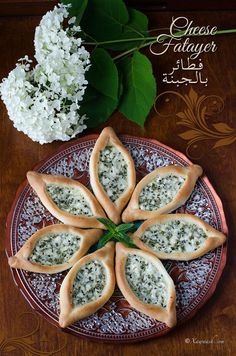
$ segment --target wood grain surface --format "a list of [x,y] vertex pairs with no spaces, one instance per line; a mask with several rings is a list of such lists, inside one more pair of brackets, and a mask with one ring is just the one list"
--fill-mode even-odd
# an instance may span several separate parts
[[[137,344],[124,345],[102,344],[92,342],[69,335],[52,326],[32,310],[14,284],[4,251],[5,229],[6,219],[18,186],[25,178],[25,173],[62,144],[58,142],[41,146],[16,130],[9,119],[4,104],[0,102],[0,158],[1,180],[0,213],[1,243],[0,260],[0,355],[94,355],[120,356],[163,355],[236,355],[235,325],[236,313],[235,303],[236,279],[236,260],[234,255],[236,250],[236,182],[235,178],[236,164],[236,35],[227,35],[214,38],[218,48],[217,52],[201,55],[209,81],[207,88],[200,84],[178,88],[174,85],[162,84],[162,74],[170,69],[179,57],[172,53],[157,57],[150,54],[157,80],[159,94],[164,94],[157,98],[156,107],[151,112],[143,130],[129,121],[119,113],[115,113],[108,122],[117,132],[158,139],[162,142],[186,154],[195,162],[201,165],[217,191],[223,202],[229,229],[229,249],[227,265],[214,295],[192,320],[180,326],[164,337]],[[0,78],[6,77],[18,59],[26,54],[33,55],[33,41],[34,29],[40,20],[38,16],[0,17]],[[200,25],[212,24],[222,28],[236,27],[236,12],[218,11],[182,13]],[[180,15],[172,12],[149,12],[150,28],[169,27],[172,15]],[[197,110],[199,102],[203,97],[207,111]],[[190,113],[184,126],[182,118]],[[101,126],[92,131],[100,132]]]
[[[130,6],[138,8],[144,11],[148,8],[149,10],[156,11],[172,11],[195,10],[236,10],[236,2],[233,0],[222,1],[220,0],[209,1],[201,0],[195,1],[177,0],[126,0],[125,2]],[[32,15],[41,15],[43,14],[57,4],[57,0],[0,0],[0,16]]]

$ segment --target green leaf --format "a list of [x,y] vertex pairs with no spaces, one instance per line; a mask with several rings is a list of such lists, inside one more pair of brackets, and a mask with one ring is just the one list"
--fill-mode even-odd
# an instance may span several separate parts
[[126,116],[130,120],[134,122],[143,127],[147,116],[154,102],[156,95],[156,82],[152,70],[152,65],[148,58],[144,55],[136,51],[132,57],[126,58],[119,62],[118,67],[119,71],[122,73],[123,83],[123,93],[120,99],[118,110]]
[[122,243],[127,245],[129,247],[133,248],[137,248],[137,246],[135,245],[130,237],[130,236],[127,235],[123,233],[119,233],[121,234],[116,235],[116,240],[117,240]]
[[98,91],[104,95],[110,97],[116,101],[118,98],[118,72],[116,66],[113,61],[109,53],[105,50],[101,48],[97,48],[92,51],[91,57],[91,67],[86,77],[90,85]]
[[111,232],[115,230],[117,226],[110,220],[109,219],[100,217],[101,218],[97,218],[98,221],[102,223],[106,228],[107,226],[107,229],[111,231]]
[[124,78],[123,77],[123,73],[120,71],[118,72],[119,76],[119,84],[118,91],[118,95],[119,101],[123,93],[124,88],[123,87],[123,82]]
[[125,232],[128,231],[133,228],[134,224],[132,223],[128,223],[126,224],[121,224],[118,226],[117,227],[117,231],[121,232]]
[[113,234],[110,232],[106,233],[100,238],[100,239],[97,246],[99,248],[103,248],[101,247],[105,246],[105,244],[113,238]]
[[[145,38],[148,34],[148,19],[146,15],[139,11],[131,8],[128,8],[129,17],[129,21],[123,26],[122,31],[119,36],[118,36],[114,39],[119,40],[131,39],[129,42],[123,42],[108,44],[104,44],[103,47],[106,48],[114,50],[121,51],[127,50],[135,47],[139,47],[141,45],[145,42]],[[132,38],[140,38],[140,41],[135,40],[132,40]]]
[[114,43],[100,44],[105,48],[116,50],[126,50],[132,48],[141,44],[145,35],[147,35],[148,29],[148,20],[146,16],[137,10],[127,8],[123,0],[90,0],[83,18],[81,24],[82,29],[91,37],[95,39],[99,42],[138,38],[140,37],[141,41],[134,41]]
[[132,233],[136,231],[140,226],[143,222],[143,220],[137,220],[133,222],[133,226],[130,230],[131,233],[132,231]]
[[93,50],[91,57],[91,67],[88,72],[86,78],[89,83],[84,95],[83,100],[81,103],[80,112],[81,115],[86,114],[90,118],[86,122],[87,127],[94,127],[107,120],[117,107],[118,103],[118,72],[116,67],[111,57],[107,51],[101,48],[97,48]]
[[128,22],[129,18],[128,10],[126,6],[122,0],[90,0],[84,17],[81,24],[84,31],[90,35],[98,40],[102,41],[110,39],[115,38],[120,35],[122,31],[122,27]]
[[138,31],[143,35],[146,35],[148,31],[148,19],[146,15],[141,12],[137,10],[132,8],[128,8],[130,19],[128,25],[129,26]]
[[80,115],[86,114],[89,119],[85,122],[87,127],[90,128],[95,127],[104,122],[108,119],[117,107],[118,101],[116,102],[112,99],[108,97],[103,95],[90,86],[88,86],[85,93],[80,109]]
[[99,248],[103,247],[107,242],[111,240],[118,241],[124,243],[130,247],[136,247],[129,235],[128,235],[124,232],[126,232],[132,228],[133,228],[134,224],[132,223],[125,224],[121,224],[117,226],[110,220],[106,218],[97,218],[97,220],[103,224],[108,230],[100,239],[97,246]]
[[76,18],[76,24],[79,24],[82,18],[88,3],[88,0],[61,0],[61,4],[62,3],[66,5],[69,4],[73,5],[68,10],[71,17],[75,16]]

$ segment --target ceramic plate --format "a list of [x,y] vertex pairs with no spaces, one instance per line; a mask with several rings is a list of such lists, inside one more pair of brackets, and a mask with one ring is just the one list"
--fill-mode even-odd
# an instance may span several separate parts
[[[111,299],[99,311],[87,318],[77,322],[65,330],[75,335],[89,338],[97,341],[114,342],[133,342],[161,336],[171,330],[165,325],[131,308],[117,288]],[[191,318],[203,306],[213,293],[226,263],[226,245],[216,249],[200,258],[188,262],[168,261],[164,263],[167,270],[175,282],[177,295],[177,325]],[[28,183],[24,182],[19,188],[7,221],[7,240],[6,249],[8,257],[14,255],[29,237],[38,230],[57,221],[42,205]],[[31,307],[46,318],[51,323],[58,327],[59,302],[58,297],[59,289],[66,272],[51,275],[35,273],[20,270],[12,269],[12,274],[16,284]],[[89,160],[97,135],[91,135],[66,144],[54,154],[42,162],[34,169],[38,172],[65,176],[78,180],[89,187]],[[156,168],[173,164],[185,166],[191,162],[182,154],[156,141],[152,140],[124,135],[121,139],[131,154],[135,162],[138,177],[140,178]],[[207,178],[203,177],[199,179],[191,196],[185,205],[178,209],[178,211],[196,215],[220,231],[227,233],[227,228],[221,202]]]

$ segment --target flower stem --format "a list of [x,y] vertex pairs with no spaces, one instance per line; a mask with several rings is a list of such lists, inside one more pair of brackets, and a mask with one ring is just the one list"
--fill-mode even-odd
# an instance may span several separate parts
[[[139,46],[134,47],[126,51],[121,53],[114,57],[113,58],[114,61],[126,56],[135,51],[148,46],[157,42],[157,36],[151,36],[149,37],[138,37],[125,39],[121,39],[105,41],[97,42],[99,41],[89,42],[82,42],[86,45],[94,45],[96,46],[108,44],[122,43],[138,41],[149,41]],[[185,37],[189,36],[190,37],[210,36],[210,33],[209,35],[189,34],[185,34],[185,31],[179,31],[175,33],[175,36],[180,37],[180,36]],[[227,29],[225,30],[220,30],[215,33],[215,35],[229,34],[236,33],[236,29]],[[174,36],[168,35],[163,35],[162,40],[163,41],[169,38],[175,38]]]
[[225,30],[220,30],[215,33],[216,35],[227,34],[236,33],[236,29],[227,29]]
[[121,43],[137,41],[148,40],[156,40],[157,36],[154,36],[150,37],[143,37],[123,39],[113,40],[98,42],[83,42],[83,44],[88,45],[95,45],[95,44],[99,45]]
[[[117,43],[121,43],[137,41],[145,40],[149,41],[150,40],[155,40],[156,42],[157,36],[151,36],[149,37],[140,37],[121,39],[105,41],[101,41],[101,42],[96,41],[88,42],[84,41],[83,44],[88,45],[100,45]],[[196,34],[185,34],[185,31],[178,31],[180,32],[176,32],[175,35],[181,35],[184,37],[188,37],[186,36],[193,37],[210,36],[210,34],[207,35],[203,34],[202,35]],[[228,34],[235,33],[236,33],[236,29],[228,29],[224,30],[221,30],[217,31],[214,35]],[[166,37],[168,38],[172,37],[170,35]]]
[[[131,49],[121,53],[113,58],[114,61],[119,59],[135,51],[148,46],[155,43],[157,39],[157,37],[155,37],[155,41],[150,41],[138,47],[135,47]],[[184,37],[188,37],[187,36],[191,37],[210,36],[210,34],[208,35],[199,35],[191,34],[193,35],[186,34],[185,36],[185,31],[180,31],[175,33],[175,37],[177,34],[179,38],[180,36]],[[226,34],[236,33],[236,29],[229,29],[225,30],[220,30],[215,33],[215,35],[219,35]],[[174,38],[174,37],[167,35],[168,36],[163,36],[163,41],[166,39],[171,37]],[[144,40],[148,39],[148,38],[144,38],[146,39]],[[149,36],[149,40],[150,38]]]

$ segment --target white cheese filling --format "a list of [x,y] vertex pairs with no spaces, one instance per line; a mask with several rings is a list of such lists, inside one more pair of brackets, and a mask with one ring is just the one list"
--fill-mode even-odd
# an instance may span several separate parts
[[77,216],[78,215],[92,216],[93,214],[91,208],[79,188],[72,187],[61,185],[51,184],[46,185],[47,191],[51,198],[58,207],[63,211]]
[[81,239],[79,235],[68,233],[52,233],[45,236],[38,240],[31,254],[28,259],[31,262],[49,266],[54,265],[61,264],[67,262],[74,254],[78,250],[80,246]]
[[158,251],[166,253],[179,252],[192,252],[197,250],[203,244],[207,237],[207,236],[204,230],[196,224],[184,221],[178,220],[170,221],[153,225],[147,229],[141,237],[141,241],[155,251],[158,252]]
[[110,199],[114,202],[122,195],[127,188],[128,184],[128,166],[126,161],[123,155],[116,147],[111,145],[107,145],[100,153],[98,168],[98,174],[100,182]]
[[142,257],[138,255],[133,254],[129,254],[126,261],[125,270],[126,278],[130,287],[136,296],[143,302],[147,304],[153,304],[162,306],[164,308],[166,307],[167,293],[167,287],[163,275],[158,270],[156,266]]
[[146,210],[153,211],[165,206],[171,202],[175,197],[183,185],[185,181],[185,177],[178,175],[173,174],[169,174],[164,176],[159,176],[154,179],[144,187],[140,193],[139,198],[139,208],[142,210]]
[[106,279],[106,272],[104,267],[101,261],[97,260],[93,260],[82,267],[78,272],[75,278],[73,286],[72,299],[73,305],[76,306],[86,304],[90,302],[94,301],[101,297],[103,291],[105,287]]

